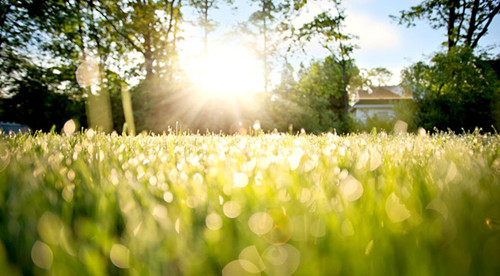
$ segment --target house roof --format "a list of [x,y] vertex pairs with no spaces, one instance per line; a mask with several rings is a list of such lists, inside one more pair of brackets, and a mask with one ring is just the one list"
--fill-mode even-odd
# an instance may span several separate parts
[[374,87],[367,90],[358,90],[358,100],[391,100],[408,99],[412,99],[412,95],[403,95],[403,89],[399,86],[383,86],[379,87]]

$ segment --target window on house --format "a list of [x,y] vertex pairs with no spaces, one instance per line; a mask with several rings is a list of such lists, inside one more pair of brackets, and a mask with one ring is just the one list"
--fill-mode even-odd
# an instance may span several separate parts
[[379,119],[388,119],[390,116],[389,112],[387,111],[378,111],[376,114]]

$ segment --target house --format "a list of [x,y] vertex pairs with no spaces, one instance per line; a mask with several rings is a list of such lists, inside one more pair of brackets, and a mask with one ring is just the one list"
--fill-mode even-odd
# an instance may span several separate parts
[[375,116],[379,119],[392,119],[396,117],[396,113],[394,109],[395,104],[399,101],[407,101],[412,100],[412,93],[407,91],[400,86],[381,86],[379,87],[371,87],[366,90],[358,89],[357,92],[356,99],[354,99],[354,105],[351,107],[350,112],[355,120],[366,123],[367,118],[372,118]]

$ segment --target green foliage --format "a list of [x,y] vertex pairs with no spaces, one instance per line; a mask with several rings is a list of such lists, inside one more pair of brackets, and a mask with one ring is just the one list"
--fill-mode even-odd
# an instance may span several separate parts
[[247,272],[261,272],[268,275],[496,275],[500,273],[500,218],[497,211],[500,207],[500,141],[498,136],[474,134],[460,135],[442,133],[430,136],[424,134],[391,136],[384,133],[341,136],[330,134],[318,136],[265,135],[249,136],[187,135],[176,134],[157,136],[140,135],[135,137],[102,134],[91,131],[66,136],[47,134],[0,136],[0,271],[10,274],[99,275],[131,274],[146,275],[240,275]]
[[72,98],[70,94],[64,94],[56,87],[59,85],[58,81],[62,76],[55,74],[50,70],[44,70],[33,65],[25,64],[23,67],[23,76],[12,81],[7,89],[3,90],[8,96],[4,98],[0,99],[0,121],[15,122],[28,125],[33,130],[37,130],[50,131],[53,126],[60,129],[67,120],[73,118],[82,125],[86,126],[85,108],[84,103],[77,98]]
[[403,101],[399,101],[394,104],[394,108],[397,120],[400,120],[408,124],[408,131],[415,133],[420,126],[419,124],[418,113],[419,107],[418,103],[413,100],[405,100]]
[[413,6],[408,10],[400,12],[400,16],[390,16],[401,24],[405,24],[409,27],[415,25],[416,20],[426,19],[433,29],[446,29],[447,40],[446,44],[449,50],[455,46],[476,48],[480,39],[486,34],[490,25],[494,18],[500,11],[500,5],[497,1],[483,0],[424,0],[419,5]]
[[[277,105],[269,113],[276,118],[271,127],[276,128],[281,131],[287,131],[290,124],[297,130],[303,129],[308,132],[317,133],[334,130],[342,132],[347,130],[346,124],[345,126],[343,92],[343,77],[342,66],[332,57],[328,57],[321,61],[315,61],[307,68],[302,68],[298,75],[298,82],[293,79],[293,71],[289,71],[284,74],[281,86],[273,93],[274,101],[269,105]],[[352,65],[348,69],[348,78],[357,73],[357,69]]]
[[492,125],[498,125],[494,118],[494,109],[498,102],[500,93],[498,77],[487,62],[478,57],[474,56],[470,48],[455,48],[451,49],[448,53],[438,53],[432,60],[430,64],[420,63],[415,64],[404,72],[405,85],[412,88],[414,97],[419,105],[418,116],[419,120],[418,125],[428,129],[436,128],[443,130],[449,128],[460,133],[462,129],[474,130],[477,126],[489,131]]
[[299,30],[297,35],[299,39],[305,39],[309,41],[314,38],[318,38],[321,46],[330,52],[331,56],[342,67],[342,78],[341,83],[343,87],[342,92],[342,99],[344,114],[342,117],[344,125],[348,125],[349,99],[348,87],[350,79],[348,76],[348,71],[352,61],[350,56],[356,47],[351,41],[354,36],[345,32],[344,27],[344,22],[346,18],[345,11],[340,2],[341,1],[333,0],[331,2],[332,7],[325,11],[315,16],[312,21],[303,25]]
[[353,119],[350,123],[349,131],[358,133],[361,132],[365,133],[369,133],[373,131],[378,132],[384,131],[387,133],[391,133],[392,130],[396,121],[396,118],[379,118],[375,115],[371,117],[367,117],[365,122],[354,120]]

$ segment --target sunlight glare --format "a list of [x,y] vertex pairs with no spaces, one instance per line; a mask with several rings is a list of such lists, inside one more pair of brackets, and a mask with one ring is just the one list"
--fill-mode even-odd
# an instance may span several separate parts
[[236,45],[232,47],[222,46],[217,48],[208,53],[206,56],[202,55],[193,58],[186,63],[184,67],[188,76],[196,86],[196,88],[207,96],[218,96],[223,97],[231,95],[236,96],[260,92],[263,88],[263,74],[258,59],[254,57],[250,50],[240,46]]

